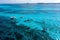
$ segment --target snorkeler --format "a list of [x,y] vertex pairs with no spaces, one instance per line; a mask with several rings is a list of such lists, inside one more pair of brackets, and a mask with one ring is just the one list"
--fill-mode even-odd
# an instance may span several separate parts
[[9,18],[11,19],[12,20],[13,20],[17,17],[13,16]]
[[12,25],[17,23],[16,18],[17,17],[13,16],[11,18],[10,16],[10,21]]

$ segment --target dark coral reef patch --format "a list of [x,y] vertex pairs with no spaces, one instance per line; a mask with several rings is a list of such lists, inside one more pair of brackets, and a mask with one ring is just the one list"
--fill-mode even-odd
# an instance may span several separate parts
[[[17,25],[16,26],[16,21],[15,20],[11,21],[11,19],[3,16],[0,16],[0,40],[55,40],[53,39],[48,35],[50,34],[45,31],[35,29],[31,29],[31,28],[23,24]],[[14,21],[14,22],[13,23],[13,21]]]

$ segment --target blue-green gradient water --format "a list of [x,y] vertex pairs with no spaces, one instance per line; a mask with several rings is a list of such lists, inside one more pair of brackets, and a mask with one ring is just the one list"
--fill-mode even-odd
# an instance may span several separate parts
[[[14,29],[14,26],[12,26],[12,24],[9,23],[9,21],[11,21],[11,20],[16,19],[12,22],[17,21],[16,23],[17,26],[16,27],[19,27],[19,25],[23,24],[24,25],[28,27],[32,28],[28,30],[34,29],[34,30],[40,30],[41,31],[41,30],[45,30],[53,40],[60,40],[60,4],[53,4],[51,3],[51,4],[37,3],[37,4],[33,4],[31,3],[31,4],[29,4],[27,3],[27,4],[0,4],[0,30],[2,30],[2,29],[4,30],[6,26],[7,28],[13,27],[13,29],[8,31],[13,31],[13,32],[17,30],[13,30]],[[0,40],[2,40],[3,39],[3,40],[6,40],[6,39],[3,39],[3,38],[5,38],[5,37],[9,33],[4,31],[4,33],[2,33],[2,37],[0,38]],[[48,38],[46,39],[44,38],[44,36],[49,37],[47,35],[44,35],[43,38],[41,40],[51,40]],[[17,38],[15,38],[16,40],[25,40],[23,37],[22,39],[17,39]],[[35,39],[32,39],[32,38],[31,39],[28,39],[28,36],[26,40],[35,40]],[[18,34],[20,32],[19,30],[21,30],[25,28],[23,28],[18,30]],[[41,37],[40,36],[36,40],[40,40],[39,38],[41,38],[42,36]],[[13,40],[13,39],[9,39],[8,37],[7,40]],[[2,31],[0,33],[0,36],[1,36],[1,33]],[[2,26],[2,25],[5,25],[5,26]],[[6,35],[4,36],[4,34]],[[11,37],[11,36],[8,36]],[[6,19],[5,18],[6,17]],[[23,34],[23,33],[21,32]],[[7,21],[6,20],[7,20]],[[16,28],[15,28],[16,29]],[[45,29],[44,29],[45,28]],[[7,29],[8,30],[8,29]],[[34,32],[34,31],[33,31]],[[42,32],[41,32],[42,33]],[[27,34],[28,35],[28,34]],[[40,34],[41,35],[41,34]],[[43,35],[43,34],[42,35]],[[13,37],[13,36],[12,37]],[[15,37],[15,36],[14,36]],[[21,37],[20,37],[21,38]]]

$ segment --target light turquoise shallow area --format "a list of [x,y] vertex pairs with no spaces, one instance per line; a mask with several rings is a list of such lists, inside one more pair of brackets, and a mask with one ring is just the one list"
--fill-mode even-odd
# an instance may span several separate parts
[[[44,26],[48,29],[46,30],[50,35],[53,39],[58,40],[60,40],[60,5],[59,7],[60,4],[19,4],[21,5],[17,4],[13,4],[15,5],[10,4],[4,5],[6,4],[2,5],[1,3],[0,8],[0,16],[5,16],[11,18],[12,17],[16,18],[17,22],[17,25],[22,24],[26,25],[27,26],[33,28],[31,29],[37,28],[35,29],[43,30]],[[44,21],[45,23],[45,25],[41,26],[43,25],[39,23]],[[31,20],[27,22],[23,22],[26,20]]]

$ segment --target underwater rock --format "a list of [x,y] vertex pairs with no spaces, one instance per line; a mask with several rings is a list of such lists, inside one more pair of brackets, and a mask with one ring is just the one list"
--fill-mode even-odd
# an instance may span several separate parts
[[[0,23],[0,40],[55,40],[53,39],[52,39],[46,31],[44,33],[42,30],[32,29],[29,27],[23,24],[17,25],[16,26],[16,22],[15,22],[11,24],[12,21],[6,17],[4,18],[2,17],[4,16],[0,17],[0,21],[3,21],[1,22]],[[13,21],[15,21],[14,19]],[[4,25],[4,26],[3,27],[3,25]],[[10,26],[10,27],[9,28],[9,26]]]
[[23,37],[25,36],[21,33],[21,34],[17,32],[14,32],[15,36],[15,39],[20,40],[25,39],[23,40],[27,39]]
[[25,17],[23,16],[19,17],[21,18]]
[[7,37],[3,40],[14,40],[16,39],[12,38]]
[[26,20],[23,22],[27,22],[31,20]]
[[24,20],[24,22],[30,22],[34,20],[32,19],[26,19],[28,20]]

